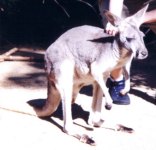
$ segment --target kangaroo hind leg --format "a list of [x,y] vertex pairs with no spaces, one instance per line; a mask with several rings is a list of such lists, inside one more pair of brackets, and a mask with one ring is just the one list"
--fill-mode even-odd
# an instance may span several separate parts
[[47,94],[47,96],[48,94],[47,99],[45,104],[41,109],[35,108],[35,111],[38,117],[44,117],[49,116],[55,111],[56,111],[57,108],[60,103],[60,94],[58,90],[55,85],[55,82],[52,80],[51,79],[50,75],[51,76],[50,74],[48,77],[48,85],[47,89],[48,87],[47,91],[48,89]]

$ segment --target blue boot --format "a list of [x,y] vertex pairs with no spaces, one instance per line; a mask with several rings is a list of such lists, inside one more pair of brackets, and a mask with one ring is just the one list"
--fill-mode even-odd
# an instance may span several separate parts
[[108,83],[109,92],[114,104],[123,105],[129,105],[130,103],[130,99],[127,93],[124,95],[123,96],[120,92],[123,88],[124,90],[125,85],[125,81],[124,79],[120,81],[113,81],[109,79],[107,80],[109,80]]

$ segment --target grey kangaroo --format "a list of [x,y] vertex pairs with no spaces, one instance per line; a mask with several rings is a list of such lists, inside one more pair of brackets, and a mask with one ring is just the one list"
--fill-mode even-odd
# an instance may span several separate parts
[[84,142],[88,143],[92,140],[87,136],[81,135],[77,130],[75,132],[72,117],[71,108],[71,104],[75,102],[77,95],[82,87],[88,85],[93,85],[93,95],[92,106],[88,122],[94,126],[101,125],[102,112],[104,108],[111,109],[112,105],[112,100],[108,92],[106,85],[106,81],[109,76],[111,71],[119,67],[128,66],[126,70],[129,75],[129,70],[132,59],[135,57],[139,59],[143,59],[147,57],[148,53],[143,40],[143,33],[139,30],[140,24],[141,26],[143,16],[146,11],[148,6],[146,6],[133,15],[125,19],[119,18],[112,14],[108,11],[105,11],[104,14],[109,22],[113,25],[118,27],[119,33],[114,37],[110,36],[104,32],[104,30],[98,27],[86,25],[72,28],[63,34],[53,43],[48,48],[45,53],[45,65],[47,74],[48,84],[48,96],[45,104],[42,109],[35,108],[36,114],[40,117],[48,116],[55,112],[62,99],[63,115],[64,125],[63,130],[64,132],[77,138]]

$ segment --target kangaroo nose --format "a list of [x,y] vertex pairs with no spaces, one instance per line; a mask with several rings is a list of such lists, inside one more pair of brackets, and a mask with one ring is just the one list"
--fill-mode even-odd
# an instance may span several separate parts
[[148,54],[148,51],[144,50],[146,51],[141,51],[137,50],[136,54],[136,58],[139,59],[143,59],[147,58]]
[[144,51],[142,51],[141,54],[144,58],[145,57],[148,55],[148,52]]

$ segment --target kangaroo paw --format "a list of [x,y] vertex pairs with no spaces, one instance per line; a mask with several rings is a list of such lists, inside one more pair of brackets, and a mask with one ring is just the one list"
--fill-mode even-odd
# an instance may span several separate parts
[[105,107],[107,110],[111,110],[112,106],[113,105],[107,104],[106,103]]
[[131,128],[118,124],[116,130],[117,131],[119,131],[129,133],[134,133],[134,130]]
[[95,140],[92,139],[94,138],[87,136],[89,135],[83,134],[84,135],[76,134],[74,135],[72,135],[81,141],[83,143],[84,143],[88,144],[92,146],[96,146],[96,144]]
[[90,137],[88,135],[84,134],[80,137],[80,141],[87,144],[94,146],[96,145],[95,141]]

